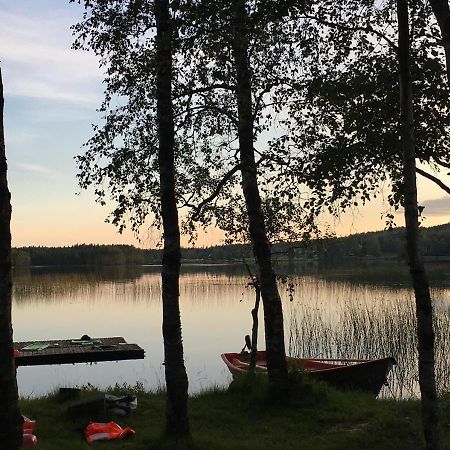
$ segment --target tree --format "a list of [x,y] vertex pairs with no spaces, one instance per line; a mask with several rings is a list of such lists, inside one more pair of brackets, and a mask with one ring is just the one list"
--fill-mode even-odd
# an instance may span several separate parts
[[[337,216],[343,209],[364,204],[368,200],[379,195],[380,186],[391,184],[394,192],[387,198],[391,207],[398,208],[401,195],[401,153],[398,121],[391,111],[399,109],[397,69],[396,25],[391,3],[349,1],[329,6],[319,6],[315,14],[302,15],[298,41],[304,34],[317,42],[315,54],[310,55],[308,50],[300,50],[309,61],[301,77],[285,95],[292,100],[288,105],[288,117],[284,122],[288,132],[274,144],[281,148],[293,147],[291,169],[297,172],[300,181],[308,185],[311,191],[308,207],[318,212],[327,209]],[[442,59],[437,50],[438,44],[431,38],[438,30],[428,5],[415,1],[412,10],[412,52],[414,63],[411,69],[415,87],[417,160],[423,164],[418,173],[436,183],[448,193],[450,189],[431,172],[439,172],[450,164],[448,133],[450,129],[450,117],[448,107],[448,86],[444,79]],[[386,217],[390,221],[393,217],[388,210]]]
[[[185,26],[187,48],[183,54],[184,61],[190,68],[188,106],[191,112],[184,123],[185,139],[193,135],[224,162],[234,162],[218,181],[209,195],[192,209],[192,223],[199,220],[208,224],[213,221],[230,236],[251,241],[257,267],[264,309],[266,346],[270,387],[286,392],[288,384],[285,351],[282,305],[272,264],[270,239],[291,238],[305,232],[299,223],[302,212],[299,188],[295,178],[283,169],[290,164],[283,152],[278,153],[262,143],[264,135],[276,121],[276,113],[282,110],[277,91],[290,81],[290,74],[298,69],[295,48],[289,33],[296,22],[289,15],[299,6],[299,2],[244,1],[222,2],[203,0],[190,5],[191,18]],[[241,175],[241,191],[234,188],[238,170]],[[307,232],[314,228],[310,221]],[[237,141],[237,148],[232,144]]]
[[258,269],[258,277],[264,309],[264,317],[268,374],[271,385],[279,390],[287,391],[288,385],[286,358],[284,340],[284,330],[281,300],[277,285],[276,276],[272,266],[270,245],[267,235],[258,184],[254,148],[254,113],[252,102],[251,70],[249,64],[248,24],[249,20],[245,0],[234,0],[232,8],[232,47],[236,77],[236,94],[238,109],[238,131],[240,162],[240,168],[242,176],[242,189],[244,194],[249,224],[249,232]]
[[[178,205],[187,209],[182,230],[195,237],[197,226],[215,225],[227,231],[229,239],[252,240],[258,264],[263,302],[265,306],[269,375],[273,386],[285,387],[287,381],[281,302],[271,264],[269,239],[296,234],[301,213],[300,203],[292,200],[301,196],[296,179],[283,169],[290,163],[269,148],[255,149],[255,142],[274,122],[269,105],[277,87],[289,82],[289,72],[295,70],[295,55],[287,31],[295,22],[284,19],[286,8],[272,8],[277,2],[239,3],[200,1],[180,3],[176,18],[178,28],[173,86]],[[154,199],[159,182],[154,179],[155,162],[144,149],[153,146],[156,139],[151,126],[154,94],[142,95],[151,90],[145,70],[151,57],[149,27],[145,17],[141,16],[129,32],[119,31],[122,40],[114,42],[106,34],[89,46],[107,43],[108,49],[107,95],[102,110],[107,114],[105,127],[97,128],[85,155],[78,157],[81,187],[95,186],[99,201],[104,203],[107,195],[118,204],[111,215],[111,221],[122,228],[128,218],[136,231],[152,213],[152,226],[160,226],[160,210]],[[110,108],[113,96],[127,99],[123,106]],[[238,189],[240,171],[242,175],[242,190]],[[86,31],[78,26],[75,31],[80,35]],[[237,9],[246,13],[242,17],[236,13]],[[101,20],[112,20],[106,15]]]
[[11,234],[10,230],[11,212],[10,194],[7,181],[7,167],[3,118],[4,112],[4,104],[2,75],[0,70],[0,395],[2,400],[0,404],[0,418],[2,425],[0,432],[0,442],[3,448],[10,450],[19,449],[22,445],[22,417],[19,410],[18,401],[18,393],[16,377],[16,372],[13,355],[13,337],[11,319],[12,280],[11,271]]
[[431,6],[434,14],[438,23],[441,33],[441,42],[444,49],[446,62],[446,69],[447,79],[450,86],[450,10],[449,5],[447,0],[428,0]]
[[421,395],[422,419],[427,449],[432,450],[438,450],[443,448],[438,424],[438,408],[435,378],[434,351],[433,309],[429,286],[419,247],[419,220],[416,179],[416,166],[413,99],[410,66],[410,45],[408,0],[397,0],[398,32],[398,50],[399,72],[401,143],[403,154],[403,200],[406,230],[408,260],[415,293],[419,360],[419,380]]
[[[103,157],[110,156],[107,150],[111,150],[112,168],[120,168],[118,160],[124,162],[129,168],[140,156],[144,157],[143,172],[135,174],[136,182],[150,181],[145,190],[137,191],[121,200],[133,202],[150,191],[151,200],[147,206],[154,209],[162,220],[164,245],[162,274],[163,332],[167,394],[166,417],[166,434],[177,439],[189,435],[189,425],[187,408],[188,382],[184,361],[179,304],[180,239],[176,198],[175,137],[172,99],[174,23],[168,0],[144,1],[127,0],[106,2],[86,0],[84,4],[89,13],[82,22],[73,28],[78,37],[75,47],[87,46],[101,57],[101,66],[106,67],[106,99],[101,109],[106,112],[114,96],[125,95],[131,100],[124,109],[119,107],[116,115],[109,116],[105,128],[91,141]],[[137,117],[133,114],[146,99],[150,99],[144,116]],[[138,136],[126,134],[126,128],[132,122],[142,134]],[[114,140],[117,136],[123,144],[119,152],[115,153]],[[112,223],[119,224],[117,209]],[[128,173],[121,172],[118,176],[128,177]],[[139,154],[132,152],[135,147],[139,148]],[[86,157],[80,157],[81,161],[88,161]],[[111,189],[117,189],[113,181]]]
[[167,434],[181,437],[189,435],[189,426],[187,410],[188,382],[186,371],[184,364],[179,303],[179,283],[181,256],[175,181],[176,171],[174,163],[175,159],[174,153],[175,139],[172,99],[172,58],[173,24],[171,17],[168,0],[156,0],[155,5],[155,13],[157,33],[156,42],[157,71],[156,76],[157,92],[157,116],[159,141],[158,158],[160,181],[161,212],[164,232],[164,243],[162,277],[163,318],[163,328],[165,359],[165,369],[167,389],[166,430]]
[[[397,0],[397,14],[393,14],[391,3],[364,2],[362,12],[352,0],[335,7],[321,9],[319,14],[303,18],[327,27],[321,48],[324,54],[310,71],[305,90],[291,109],[297,127],[291,125],[298,144],[306,143],[306,152],[298,157],[297,168],[314,193],[309,205],[318,211],[329,209],[332,213],[362,203],[376,196],[380,182],[390,180],[394,190],[388,201],[395,208],[405,206],[408,257],[417,304],[417,328],[419,344],[419,369],[424,433],[428,448],[442,448],[439,434],[434,364],[434,342],[432,304],[427,280],[419,249],[419,210],[417,202],[416,173],[424,175],[448,191],[440,180],[421,169],[416,169],[416,159],[433,167],[446,167],[450,155],[447,137],[449,129],[448,88],[442,77],[442,61],[430,36],[430,29],[436,29],[429,10],[422,2],[411,2],[413,32],[410,38],[407,0]],[[413,120],[412,81],[415,88],[416,121]],[[394,94],[399,88],[394,76],[397,72],[400,80],[400,99]],[[396,110],[401,110],[401,117],[391,114]],[[311,26],[311,33],[319,33],[316,27]],[[410,66],[410,51],[415,65]],[[390,212],[387,217],[390,223],[393,216]],[[398,18],[398,27],[392,20]]]

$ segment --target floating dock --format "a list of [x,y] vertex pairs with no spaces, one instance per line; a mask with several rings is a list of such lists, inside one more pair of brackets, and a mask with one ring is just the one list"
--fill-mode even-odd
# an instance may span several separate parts
[[110,338],[98,338],[63,340],[55,340],[20,342],[14,343],[14,349],[18,350],[19,354],[15,358],[16,366],[50,365],[55,364],[66,364],[126,360],[143,359],[145,355],[144,350],[136,344],[128,344],[123,337],[112,337]]

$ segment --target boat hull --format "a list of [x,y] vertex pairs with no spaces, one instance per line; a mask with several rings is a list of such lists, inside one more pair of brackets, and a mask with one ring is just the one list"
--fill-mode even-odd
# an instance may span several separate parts
[[[377,395],[386,382],[388,374],[392,367],[395,363],[395,359],[391,357],[373,360],[331,360],[307,359],[287,357],[288,367],[292,370],[304,370],[308,372],[313,379],[323,381],[341,390],[347,390],[364,391]],[[250,359],[249,354],[229,353],[221,354],[221,356],[231,373],[235,376],[244,374],[248,371]],[[262,373],[267,372],[265,351],[259,351],[257,354],[257,362],[256,371]]]

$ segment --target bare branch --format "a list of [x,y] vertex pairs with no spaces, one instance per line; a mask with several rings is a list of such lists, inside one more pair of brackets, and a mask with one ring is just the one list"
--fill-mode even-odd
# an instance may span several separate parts
[[426,172],[419,168],[416,168],[416,172],[423,176],[424,177],[432,181],[438,185],[442,189],[449,194],[450,194],[450,187],[449,187],[436,177]]

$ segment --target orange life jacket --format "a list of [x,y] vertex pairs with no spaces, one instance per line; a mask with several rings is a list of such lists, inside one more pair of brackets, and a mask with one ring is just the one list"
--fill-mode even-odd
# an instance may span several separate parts
[[111,421],[107,423],[90,423],[86,428],[84,432],[86,439],[88,443],[92,443],[98,441],[112,440],[119,439],[123,439],[127,437],[135,434],[135,431],[129,427],[123,429],[121,426],[116,423]]
[[23,417],[23,433],[26,434],[32,434],[35,426],[36,425],[36,421],[30,419],[25,416],[21,416]]
[[36,446],[38,443],[37,437],[33,434],[33,431],[36,424],[36,421],[30,419],[25,416],[21,416],[23,417],[23,446]]

